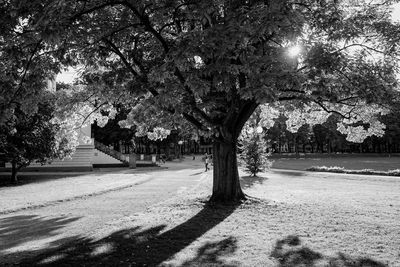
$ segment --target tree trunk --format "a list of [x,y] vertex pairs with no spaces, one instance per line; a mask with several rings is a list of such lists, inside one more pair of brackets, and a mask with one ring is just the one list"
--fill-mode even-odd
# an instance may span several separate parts
[[210,202],[237,202],[246,198],[241,188],[239,180],[238,168],[237,159],[237,153],[236,140],[230,142],[214,141],[213,146],[213,192],[211,197]]
[[12,167],[10,181],[12,184],[16,184],[18,181],[17,176],[17,172],[18,170],[17,165],[15,161],[12,162]]

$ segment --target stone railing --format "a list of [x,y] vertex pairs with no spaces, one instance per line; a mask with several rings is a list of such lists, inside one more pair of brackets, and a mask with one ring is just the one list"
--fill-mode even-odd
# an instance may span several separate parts
[[125,163],[129,163],[129,159],[127,159],[125,155],[120,152],[110,148],[107,146],[95,140],[94,139],[94,144],[95,148],[104,153],[108,155]]

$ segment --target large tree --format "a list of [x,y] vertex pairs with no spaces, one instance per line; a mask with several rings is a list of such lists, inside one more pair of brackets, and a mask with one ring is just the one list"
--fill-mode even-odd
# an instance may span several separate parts
[[71,0],[28,1],[34,11],[41,10],[32,17],[32,25],[51,41],[57,56],[62,62],[70,63],[71,59],[87,68],[86,77],[87,91],[96,92],[107,100],[118,101],[132,109],[130,119],[125,124],[151,119],[167,125],[187,122],[200,134],[209,136],[213,139],[214,169],[212,201],[235,201],[245,198],[239,183],[237,164],[237,139],[247,119],[259,105],[265,103],[292,111],[291,124],[301,124],[305,119],[293,110],[300,109],[314,115],[308,117],[315,122],[324,121],[314,119],[316,112],[339,113],[345,119],[339,128],[350,137],[377,134],[382,134],[383,125],[378,122],[375,115],[381,111],[381,107],[394,99],[393,90],[398,84],[395,75],[398,51],[397,44],[400,37],[400,26],[390,20],[389,5],[396,1],[305,0],[301,1],[285,0],[249,1],[227,0],[210,1],[202,0],[91,0],[87,1]]

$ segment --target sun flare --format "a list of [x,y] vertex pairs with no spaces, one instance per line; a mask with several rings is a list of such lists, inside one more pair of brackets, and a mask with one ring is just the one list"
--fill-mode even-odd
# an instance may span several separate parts
[[299,45],[295,45],[295,46],[290,47],[288,51],[289,56],[291,57],[295,57],[299,55],[301,51],[301,47]]

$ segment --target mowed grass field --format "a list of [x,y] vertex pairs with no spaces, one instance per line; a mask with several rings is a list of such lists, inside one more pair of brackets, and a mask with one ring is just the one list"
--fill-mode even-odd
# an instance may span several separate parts
[[[146,211],[127,215],[111,222],[104,228],[95,230],[87,237],[70,238],[70,242],[45,251],[39,255],[25,258],[19,265],[24,266],[40,265],[47,266],[238,266],[303,267],[307,266],[330,267],[369,267],[400,266],[400,227],[399,223],[400,205],[400,178],[394,177],[351,175],[340,175],[333,173],[320,173],[277,170],[272,170],[257,177],[250,177],[241,172],[241,183],[245,193],[252,197],[241,205],[215,206],[205,204],[212,189],[212,177],[210,172],[204,173],[203,183],[166,201],[150,207]],[[199,170],[193,170],[195,175]]]
[[[275,168],[256,177],[251,177],[241,171],[241,186],[250,199],[239,205],[208,205],[206,202],[212,189],[212,172],[206,172],[198,166],[187,173],[177,170],[173,177],[184,175],[188,179],[201,174],[201,182],[192,188],[180,191],[175,197],[148,207],[145,211],[128,213],[84,234],[71,236],[53,243],[41,251],[25,251],[20,255],[10,253],[7,257],[13,259],[18,256],[18,261],[12,261],[15,265],[24,266],[232,266],[303,267],[307,266],[330,267],[400,267],[400,177],[350,175],[331,173],[292,171],[305,169],[312,166],[338,166],[351,169],[365,169],[386,170],[398,168],[400,161],[398,157],[347,157],[340,158],[275,159]],[[110,209],[106,201],[102,201],[102,209]],[[111,172],[104,177],[112,178]],[[41,215],[38,208],[34,213]]]
[[389,157],[387,156],[363,156],[355,155],[357,156],[333,157],[297,158],[272,158],[273,163],[272,168],[280,169],[297,170],[305,170],[313,166],[340,167],[351,170],[372,169],[378,171],[385,171],[397,169],[400,169],[400,157],[396,156]]

